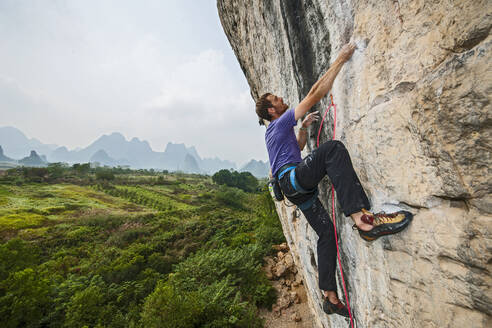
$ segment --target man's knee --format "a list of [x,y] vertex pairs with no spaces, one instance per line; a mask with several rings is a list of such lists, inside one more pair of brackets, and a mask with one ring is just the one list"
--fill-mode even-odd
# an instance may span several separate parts
[[345,146],[341,141],[337,140],[331,140],[334,142],[335,146],[336,147],[341,149],[346,150],[346,147]]
[[325,151],[329,151],[327,152],[333,151],[344,152],[348,152],[345,146],[341,141],[337,140],[331,140],[326,142],[321,146],[320,147]]

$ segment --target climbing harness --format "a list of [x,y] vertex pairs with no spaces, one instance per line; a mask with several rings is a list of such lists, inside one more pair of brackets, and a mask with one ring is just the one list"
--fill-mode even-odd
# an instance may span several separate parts
[[289,179],[290,183],[294,189],[295,193],[287,196],[295,196],[301,194],[308,194],[313,193],[313,195],[306,201],[296,206],[301,210],[305,210],[309,208],[313,205],[317,198],[319,193],[317,188],[310,190],[306,190],[300,186],[296,179],[295,172],[295,165],[292,165],[285,168],[281,168],[281,170],[278,176],[278,182],[285,174],[289,174]]
[[276,178],[273,178],[268,181],[268,186],[271,196],[273,193],[274,200],[279,201],[280,201],[284,200],[284,196],[282,192],[278,181]]
[[[351,327],[354,328],[353,318],[349,302],[348,295],[344,279],[343,271],[342,267],[338,241],[337,234],[336,224],[335,209],[335,193],[333,183],[331,187],[332,201],[332,218],[334,229],[335,239],[336,243],[337,253],[338,262],[342,280],[342,284],[345,296],[346,304],[348,309],[350,320]],[[331,107],[333,107],[334,116],[333,127],[333,131],[332,140],[335,140],[336,120],[336,105],[333,100],[333,96],[334,95],[330,94],[330,103],[320,123],[320,127],[319,128],[317,138],[317,147],[319,147],[319,142],[321,131],[322,131],[323,123]]]
[[279,183],[278,179],[274,177],[268,181],[268,189],[274,200],[278,201],[282,201],[285,206],[288,207],[292,207],[297,205],[294,204],[290,204],[290,205],[286,202],[286,198],[285,198],[280,186]]

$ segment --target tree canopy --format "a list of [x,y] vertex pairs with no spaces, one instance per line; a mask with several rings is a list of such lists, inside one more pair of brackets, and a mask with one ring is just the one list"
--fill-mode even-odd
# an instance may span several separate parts
[[226,185],[230,187],[235,187],[243,190],[247,192],[252,192],[257,190],[258,186],[258,180],[249,172],[243,172],[231,171],[226,169],[222,169],[214,174],[211,179],[217,184]]

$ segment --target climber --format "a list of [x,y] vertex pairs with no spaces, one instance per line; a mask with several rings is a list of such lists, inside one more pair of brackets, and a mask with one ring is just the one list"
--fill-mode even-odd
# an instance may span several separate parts
[[335,275],[336,265],[336,246],[333,226],[329,216],[318,198],[317,185],[325,175],[329,177],[336,191],[340,205],[345,216],[350,216],[355,223],[354,227],[365,241],[372,241],[381,236],[398,232],[404,229],[412,219],[412,214],[405,211],[388,214],[384,213],[374,214],[368,211],[370,207],[369,201],[353,168],[348,152],[342,142],[333,140],[326,142],[303,159],[301,157],[301,150],[305,147],[307,139],[307,128],[318,119],[318,112],[309,113],[304,119],[296,137],[294,127],[303,116],[329,92],[338,73],[346,61],[350,59],[355,49],[355,44],[349,43],[342,48],[337,58],[327,71],[312,87],[308,94],[295,109],[288,109],[282,98],[270,93],[263,94],[256,102],[256,111],[261,123],[268,121],[265,136],[272,176],[276,178],[284,195],[302,211],[308,222],[318,236],[317,250],[318,262],[319,286],[323,293],[323,310],[328,314],[334,313],[348,317],[348,308],[338,299]]

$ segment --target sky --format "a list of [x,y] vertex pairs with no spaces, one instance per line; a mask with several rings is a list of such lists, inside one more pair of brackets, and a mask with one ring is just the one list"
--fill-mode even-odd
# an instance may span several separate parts
[[120,132],[128,139],[135,137],[148,141],[154,151],[163,151],[168,142],[181,143],[196,147],[201,157],[216,157],[231,160],[241,165],[252,159],[266,160],[267,156],[264,140],[264,128],[258,125],[249,87],[220,24],[215,0],[154,0],[138,1],[114,0],[0,0],[0,118],[0,126],[14,126],[31,138],[37,138],[42,142],[66,146],[70,149],[87,146],[103,134]]

